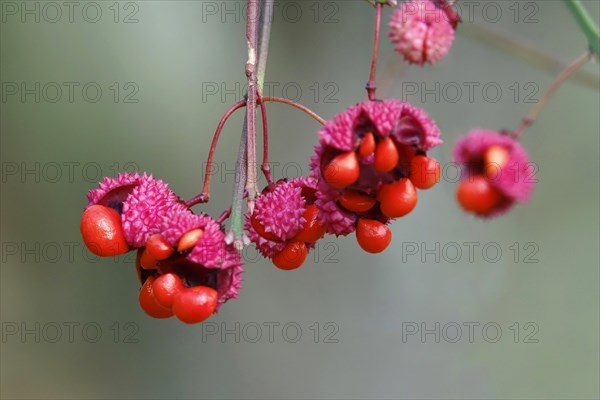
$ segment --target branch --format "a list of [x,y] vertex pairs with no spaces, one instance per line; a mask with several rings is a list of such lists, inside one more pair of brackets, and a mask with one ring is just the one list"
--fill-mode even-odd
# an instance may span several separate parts
[[305,106],[288,99],[276,97],[264,97],[261,99],[265,102],[277,102],[289,105],[298,109],[302,111],[311,117],[316,121],[322,125],[325,125],[325,120],[317,114]]
[[213,137],[206,165],[206,168],[202,193],[196,196],[185,203],[188,208],[201,203],[208,203],[210,196],[210,188],[214,155],[219,138],[223,128],[226,122],[233,113],[240,108],[246,106],[246,101],[240,101],[234,105],[224,114],[219,123]]
[[374,41],[372,57],[370,73],[369,80],[366,86],[369,101],[374,101],[376,97],[376,71],[377,65],[380,34],[381,21],[383,4],[379,1],[376,5],[375,3],[376,13],[374,35]]
[[592,52],[588,51],[574,61],[564,70],[557,76],[548,89],[537,104],[535,104],[527,115],[522,121],[513,134],[514,137],[518,137],[529,127],[534,123],[541,111],[562,83],[566,80],[576,71],[592,58]]
[[262,93],[266,71],[269,48],[273,14],[274,0],[262,0],[261,19],[258,49],[259,47],[259,54],[257,66],[257,80],[259,88]]
[[[246,244],[247,239],[243,233],[243,202],[245,194],[245,188],[247,180],[247,170],[246,166],[249,165],[247,155],[248,120],[246,115],[242,131],[242,135],[236,168],[234,193],[233,195],[230,231],[227,236],[235,245],[239,250]],[[259,54],[257,62],[257,79],[260,88],[263,85],[267,62],[273,11],[273,0],[262,0],[260,41],[258,45]],[[253,167],[256,168],[256,161]]]
[[[458,32],[481,42],[522,60],[553,75],[565,68],[566,63],[552,55],[542,51],[532,44],[521,38],[517,39],[508,34],[490,28],[486,26],[474,24],[462,24]],[[578,70],[573,76],[573,80],[580,84],[597,89],[600,88],[600,82],[597,74],[590,73],[583,70]]]
[[238,154],[238,158],[236,164],[234,190],[231,210],[230,227],[230,231],[226,236],[226,242],[233,243],[236,248],[241,251],[245,243],[243,229],[243,200],[245,195],[247,156],[247,122],[245,118],[243,125],[242,134]]
[[248,60],[246,64],[245,71],[248,81],[247,108],[246,118],[247,126],[247,154],[248,158],[247,169],[246,190],[248,197],[248,207],[251,214],[253,210],[253,201],[258,192],[257,184],[256,145],[256,127],[257,83],[256,68],[258,51],[257,50],[258,16],[258,0],[247,0],[247,22],[246,33],[248,45]]

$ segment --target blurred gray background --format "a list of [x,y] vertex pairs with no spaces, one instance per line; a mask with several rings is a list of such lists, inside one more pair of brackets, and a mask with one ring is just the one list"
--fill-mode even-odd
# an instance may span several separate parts
[[[421,195],[416,211],[392,225],[393,243],[383,255],[369,255],[360,250],[353,237],[324,239],[300,270],[281,272],[248,249],[244,290],[207,323],[193,326],[145,317],[137,303],[138,284],[132,255],[98,260],[82,247],[78,225],[88,191],[105,175],[138,168],[165,180],[184,199],[199,193],[208,146],[221,114],[244,93],[243,65],[246,60],[242,1],[201,1],[73,2],[72,10],[61,2],[1,1],[1,239],[1,398],[599,398],[599,120],[598,63],[585,66],[586,79],[568,81],[543,111],[539,120],[522,138],[538,170],[538,184],[530,202],[493,221],[481,221],[461,212],[454,200],[453,170],[445,169],[444,182]],[[453,141],[473,127],[513,130],[555,75],[523,60],[521,56],[492,47],[478,29],[506,34],[565,63],[586,51],[585,40],[561,1],[481,1],[462,11],[463,21],[449,56],[434,67],[406,66],[384,36],[380,53],[379,97],[398,97],[425,108],[441,127],[445,144],[431,153],[443,163],[449,163]],[[370,60],[374,14],[365,1],[305,1],[277,2],[267,77],[267,94],[291,98],[305,104],[327,119],[363,98]],[[274,177],[306,175],[318,125],[304,114],[279,104],[268,104]],[[228,122],[216,154],[219,169],[213,178],[212,203],[197,208],[216,217],[230,203],[242,112]],[[598,22],[599,2],[588,0],[585,4]],[[467,88],[476,83],[472,99]],[[385,9],[384,24],[392,10]]]

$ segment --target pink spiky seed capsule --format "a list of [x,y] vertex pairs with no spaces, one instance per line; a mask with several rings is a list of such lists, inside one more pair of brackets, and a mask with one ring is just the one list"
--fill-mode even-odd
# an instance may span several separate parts
[[454,39],[456,25],[459,19],[457,15],[447,3],[446,0],[411,0],[402,3],[392,14],[388,25],[390,29],[388,35],[395,47],[395,51],[404,57],[409,63],[423,66],[425,63],[434,64],[447,55]]
[[[393,218],[407,214],[394,209],[396,200],[407,200],[404,204],[404,210],[412,210],[416,202],[416,192],[410,182],[402,184],[409,189],[402,191],[394,191],[395,195],[379,196],[379,192],[388,185],[396,184],[411,177],[413,160],[419,157],[429,160],[426,155],[429,150],[442,143],[439,129],[423,110],[397,100],[391,99],[380,101],[366,101],[349,108],[326,123],[319,131],[319,143],[315,148],[315,154],[311,160],[312,174],[318,181],[315,204],[319,209],[319,219],[329,234],[346,236],[356,230],[358,219],[363,218],[378,221],[384,224],[390,223]],[[340,156],[352,160],[351,167],[343,170],[352,171],[351,177],[340,184],[331,178],[333,165],[337,165]],[[421,181],[415,179],[422,188],[431,185],[429,175]],[[378,197],[384,198],[384,205],[377,201]],[[406,191],[406,197],[399,196]]]
[[513,207],[517,202],[524,203],[528,201],[535,185],[535,166],[530,162],[526,151],[516,138],[505,132],[499,132],[482,129],[475,129],[465,136],[458,140],[454,147],[453,154],[454,161],[463,167],[462,171],[461,180],[457,188],[457,200],[463,209],[479,217],[488,218],[501,215]]

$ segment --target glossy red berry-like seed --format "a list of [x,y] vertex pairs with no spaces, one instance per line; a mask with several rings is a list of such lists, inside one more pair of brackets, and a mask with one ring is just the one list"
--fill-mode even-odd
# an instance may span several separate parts
[[358,180],[360,173],[360,168],[357,155],[352,151],[337,155],[326,167],[323,174],[325,181],[334,188],[341,189],[346,187],[354,183]]
[[363,138],[360,144],[359,149],[359,154],[363,157],[367,157],[371,155],[375,151],[376,145],[375,138],[372,132],[368,132]]
[[500,204],[503,198],[501,194],[484,176],[476,175],[463,180],[459,185],[457,191],[457,200],[464,210],[477,214],[487,214]]
[[359,219],[357,224],[356,235],[357,241],[362,249],[370,253],[379,253],[385,250],[391,242],[392,236],[391,232],[387,226],[379,221],[366,219]]
[[383,214],[391,218],[398,218],[406,215],[413,211],[417,203],[418,197],[416,189],[410,180],[402,177],[398,182],[390,184],[383,185],[379,191],[377,197],[380,203],[380,208]]
[[196,245],[201,238],[204,232],[203,230],[198,228],[190,231],[183,235],[179,241],[177,249],[178,252],[183,252],[192,248]]
[[503,168],[508,162],[510,158],[510,154],[508,150],[503,146],[497,145],[493,145],[487,149],[484,153],[484,163],[486,166],[491,164],[499,168]]
[[308,251],[306,246],[304,242],[300,242],[295,240],[288,243],[281,252],[274,256],[272,259],[273,262],[276,267],[283,270],[292,270],[297,268],[301,266],[304,262],[307,256]]
[[169,273],[162,275],[155,279],[153,285],[153,293],[157,302],[164,307],[171,308],[173,304],[175,296],[186,288],[185,287],[180,277],[173,273]]
[[484,153],[484,169],[486,178],[492,181],[498,177],[502,174],[502,170],[507,164],[510,158],[510,154],[508,150],[504,147],[499,145],[493,145],[487,149]]
[[340,196],[339,200],[340,204],[346,209],[350,211],[360,213],[365,212],[371,209],[375,204],[377,200],[362,192],[355,190],[347,190]]
[[194,286],[196,287],[187,288],[178,293],[175,297],[173,304],[173,311],[177,318],[183,322],[190,324],[199,323],[209,318],[215,311],[218,301],[218,295],[217,291],[209,287],[203,286]]
[[166,259],[170,257],[174,251],[173,247],[172,247],[160,233],[158,233],[153,235],[147,240],[146,245],[146,252],[156,260],[161,261]]
[[280,241],[281,239],[273,233],[271,232],[267,232],[256,216],[257,215],[252,215],[251,219],[250,219],[252,227],[256,230],[257,233],[263,237],[268,240],[276,241]]
[[326,230],[318,218],[319,211],[316,205],[312,204],[307,206],[305,211],[303,217],[306,221],[303,226],[302,230],[297,234],[294,240],[301,242],[309,243],[313,243],[317,241],[322,238]]
[[150,253],[146,250],[148,249],[144,249],[141,256],[140,260],[140,264],[142,268],[147,270],[156,269],[157,267],[156,262],[157,264],[157,260],[150,255]]
[[423,155],[417,155],[411,159],[410,179],[415,187],[424,190],[431,188],[440,180],[441,170],[440,163],[436,160]]
[[399,159],[398,151],[394,142],[392,138],[386,136],[377,146],[375,152],[375,156],[373,166],[377,171],[382,172],[388,172],[394,169],[398,163]]
[[155,282],[155,278],[152,276],[150,276],[143,285],[140,291],[139,296],[139,302],[142,309],[146,314],[152,317],[161,319],[166,318],[173,316],[172,310],[163,306],[159,304],[154,295],[153,290],[153,283]]
[[111,208],[100,205],[92,205],[85,210],[80,221],[80,231],[84,242],[87,247],[93,254],[106,257],[119,255],[128,252],[129,248],[122,229],[121,218],[118,212]]

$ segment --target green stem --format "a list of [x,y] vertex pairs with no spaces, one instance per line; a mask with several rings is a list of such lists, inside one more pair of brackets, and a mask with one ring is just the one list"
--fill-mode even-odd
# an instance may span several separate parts
[[245,71],[248,81],[247,105],[246,110],[247,132],[247,154],[248,160],[247,164],[246,191],[248,198],[248,208],[252,214],[253,209],[254,199],[258,194],[257,182],[256,149],[256,118],[257,96],[257,77],[256,73],[257,69],[258,47],[258,30],[259,0],[247,0],[246,34],[248,46],[248,60],[246,64]]
[[566,7],[570,10],[588,41],[590,47],[596,58],[600,58],[600,30],[590,15],[579,0],[564,0]]
[[227,241],[233,242],[235,247],[241,251],[244,245],[243,220],[243,203],[245,192],[246,178],[247,168],[246,170],[247,160],[247,118],[244,121],[236,166],[235,178],[230,220],[230,232],[227,236]]
[[274,0],[263,0],[262,3],[260,27],[259,28],[259,41],[258,50],[259,52],[257,66],[257,78],[259,90],[262,92],[264,88],[264,81],[265,79],[268,55],[273,15]]
[[[246,113],[243,127],[236,169],[233,198],[232,203],[232,210],[230,218],[230,231],[228,235],[228,240],[232,240],[237,249],[241,250],[248,240],[244,237],[243,227],[243,219],[244,213],[243,206],[246,189],[248,156],[247,152],[248,148],[247,144],[248,138],[248,122]],[[258,58],[256,67],[257,71],[256,76],[259,88],[263,86],[268,56],[269,41],[271,29],[274,2],[271,0],[262,0],[262,5],[260,25],[260,32],[258,40]]]

